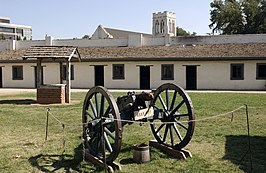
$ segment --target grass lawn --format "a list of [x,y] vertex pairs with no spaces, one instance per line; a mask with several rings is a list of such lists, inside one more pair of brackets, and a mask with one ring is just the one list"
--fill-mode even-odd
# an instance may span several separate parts
[[[148,143],[149,140],[153,139],[153,135],[148,124],[141,125],[137,123],[130,125],[126,125],[123,129],[123,136],[122,149],[116,161],[122,165],[122,172],[151,173],[174,172],[250,172],[251,168],[250,159],[252,162],[252,172],[266,172],[266,94],[215,93],[189,93],[195,109],[196,119],[201,119],[221,114],[235,109],[247,103],[249,112],[251,149],[252,154],[251,160],[248,151],[248,143],[246,119],[246,111],[244,107],[233,114],[233,122],[231,112],[227,115],[202,121],[196,122],[195,132],[191,141],[186,149],[192,152],[193,157],[186,160],[180,160],[169,158],[163,153],[154,148],[150,148],[151,154],[151,162],[144,164],[137,164],[132,161],[132,151],[131,149],[133,144]],[[0,168],[1,172],[105,172],[90,163],[83,161],[82,154],[81,135],[82,131],[81,120],[82,105],[86,93],[72,93],[72,104],[68,105],[40,105],[33,103],[36,98],[35,93],[26,93],[28,94],[10,95],[4,95],[0,97]],[[45,142],[45,134],[46,114],[47,108],[50,108],[52,115],[56,116],[61,122],[65,124],[65,131],[62,130],[62,125],[50,116],[49,123],[48,140]],[[113,93],[114,97],[127,93]]]

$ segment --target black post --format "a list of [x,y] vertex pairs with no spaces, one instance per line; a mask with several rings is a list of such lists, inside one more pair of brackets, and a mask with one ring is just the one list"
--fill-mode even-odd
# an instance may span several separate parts
[[102,138],[103,152],[104,166],[105,173],[107,172],[107,166],[106,159],[105,146],[104,131],[104,124],[105,120],[103,117],[101,120],[101,124]]
[[47,108],[46,121],[46,132],[45,141],[47,141],[48,135],[48,128],[49,118],[49,114],[50,108]]
[[248,136],[248,141],[249,149],[250,161],[251,173],[253,169],[252,158],[251,146],[250,135],[249,120],[248,107],[249,106],[245,105],[246,109],[247,124]]

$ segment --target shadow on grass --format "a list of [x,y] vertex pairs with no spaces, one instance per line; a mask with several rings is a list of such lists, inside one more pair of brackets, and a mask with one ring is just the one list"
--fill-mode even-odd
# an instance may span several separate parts
[[[121,160],[120,159],[120,164],[125,165],[130,164],[134,164],[134,162],[133,157],[128,157],[129,158],[125,158]],[[132,146],[128,145],[124,146],[122,146],[122,150],[121,148],[120,153],[127,153],[131,152],[132,148]],[[130,155],[131,156],[131,154],[127,154]]]
[[[264,136],[252,136],[250,137],[251,149],[251,156],[249,151],[248,136],[240,135],[242,136],[237,136],[229,135],[231,136],[226,136],[225,153],[224,159],[229,160],[233,163],[240,166],[238,167],[245,172],[266,172],[266,137]],[[252,170],[251,167],[251,161],[252,163]]]
[[28,99],[24,99],[22,100],[0,100],[0,104],[11,104],[24,105],[28,105],[37,103],[36,100]]
[[66,154],[60,154],[62,155],[56,154],[44,154],[46,155],[41,154],[32,157],[28,159],[28,160],[32,166],[38,169],[39,171],[44,172],[55,172],[57,171],[69,173],[74,171],[81,172],[98,172],[104,170],[100,168],[96,168],[93,164],[87,162],[83,163],[82,147],[82,143],[76,148],[74,150],[74,155]]

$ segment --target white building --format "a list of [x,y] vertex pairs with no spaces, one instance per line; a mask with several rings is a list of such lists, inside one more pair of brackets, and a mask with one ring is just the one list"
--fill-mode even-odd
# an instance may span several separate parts
[[[175,26],[175,14],[169,12],[153,13],[153,35],[136,32],[107,28],[100,25],[93,34],[91,39],[59,40],[55,40],[48,36],[45,40],[31,41],[0,42],[0,87],[13,87],[34,88],[36,85],[36,61],[23,61],[22,57],[27,49],[31,46],[73,46],[77,47],[81,57],[81,62],[76,62],[72,63],[71,74],[72,78],[71,85],[74,88],[90,88],[96,85],[102,85],[108,88],[133,89],[148,89],[157,88],[160,84],[169,82],[177,84],[186,89],[201,90],[265,90],[266,80],[266,35],[240,35],[208,36],[176,37],[173,29],[168,29]],[[65,64],[57,62],[52,61],[48,62],[43,62],[43,84],[56,84],[65,82]]]
[[32,38],[32,28],[33,27],[24,25],[12,24],[10,22],[10,18],[4,17],[0,17],[0,35],[5,38],[3,39],[16,40],[31,40]]
[[164,35],[176,36],[176,14],[172,12],[164,11],[163,13],[159,12],[157,13],[153,13],[153,26],[152,31],[153,35],[158,36],[166,36]]

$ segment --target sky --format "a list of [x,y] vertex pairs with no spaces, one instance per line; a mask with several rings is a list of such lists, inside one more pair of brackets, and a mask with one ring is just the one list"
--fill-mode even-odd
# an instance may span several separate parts
[[56,39],[64,39],[81,38],[85,35],[92,35],[99,24],[103,25],[105,27],[125,30],[152,34],[152,14],[159,12],[168,11],[176,13],[176,25],[190,32],[190,33],[195,32],[199,35],[205,35],[211,32],[208,26],[210,23],[210,4],[213,0],[130,0],[114,0],[110,1],[104,0],[32,0],[0,0],[0,16],[4,17],[8,17],[11,19],[11,23],[16,24],[32,26],[32,34],[33,40],[43,40],[46,34]]

